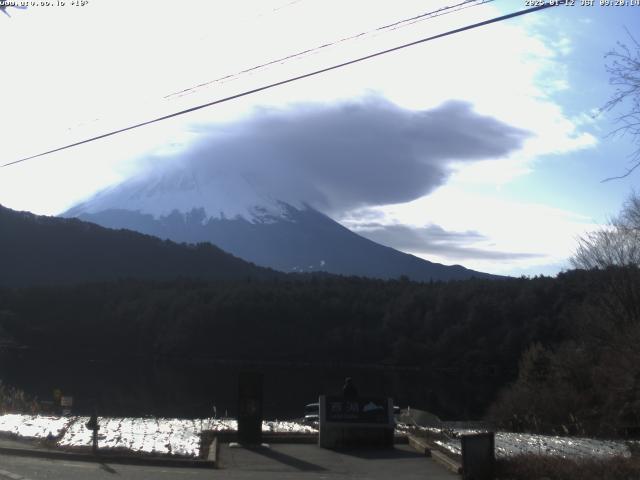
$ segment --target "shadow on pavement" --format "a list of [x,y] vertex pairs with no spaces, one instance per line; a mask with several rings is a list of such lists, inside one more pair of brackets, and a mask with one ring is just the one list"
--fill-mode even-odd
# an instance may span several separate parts
[[339,454],[347,455],[369,460],[407,459],[422,458],[425,456],[417,452],[408,450],[393,448],[379,449],[351,448],[349,449],[344,449],[336,450]]
[[100,468],[111,474],[118,474],[118,472],[107,464],[101,462],[100,464]]
[[272,449],[259,446],[244,446],[245,449],[296,469],[300,471],[313,471],[317,472],[322,471],[328,471],[324,467],[300,459],[284,453],[272,450]]

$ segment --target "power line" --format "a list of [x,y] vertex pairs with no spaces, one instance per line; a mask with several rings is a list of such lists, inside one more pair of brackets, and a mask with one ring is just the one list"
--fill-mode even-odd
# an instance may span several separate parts
[[[170,99],[174,97],[179,97],[202,88],[218,83],[230,81],[243,75],[263,69],[275,64],[282,64],[303,56],[356,39],[361,39],[369,35],[380,32],[391,31],[410,26],[416,23],[457,12],[473,7],[493,2],[494,0],[463,0],[459,3],[446,6],[424,13],[388,24],[383,25],[374,29],[345,37],[308,49],[273,60],[229,74],[223,76],[206,82],[165,95],[162,99]],[[289,2],[276,8],[271,11],[272,14],[297,4],[304,0],[290,0]],[[99,119],[93,119],[94,122]]]
[[388,25],[382,28],[393,30],[406,27],[422,21],[457,12],[470,8],[490,3],[496,0],[468,0],[452,6],[446,7],[442,10],[447,10],[451,9],[451,11],[446,11],[441,13],[437,11],[432,14],[430,13],[423,14]]
[[341,68],[406,48],[473,29],[532,13],[563,4],[562,0],[555,4],[546,4],[518,11],[455,29],[371,54],[328,67],[317,70],[276,82],[259,87],[230,96],[186,109],[129,126],[50,150],[3,164],[2,167],[10,166],[87,143],[128,131],[202,109],[273,88],[279,86]]
[[355,34],[349,36],[292,54],[255,66],[202,83],[164,96],[163,98],[167,99],[185,94],[209,85],[230,80],[242,75],[262,69],[275,64],[279,64],[346,42],[364,37],[368,35],[389,30],[394,30],[408,26],[418,22],[434,18],[495,1],[496,0],[464,0],[460,3],[447,6],[428,12],[378,27],[372,30]]
[[[336,46],[342,43],[357,39],[361,39],[369,35],[381,32],[391,31],[406,27],[422,21],[428,20],[492,2],[496,0],[463,0],[462,2],[452,5],[445,6],[435,10],[420,14],[388,24],[383,25],[374,29],[345,37],[311,48],[301,51],[257,65],[190,87],[163,96],[162,98],[166,100],[175,97],[180,97],[194,91],[217,83],[221,83],[233,80],[243,75],[258,71],[276,64],[283,64],[297,58],[317,52],[324,49]],[[297,4],[304,0],[290,0],[289,2],[272,10],[272,14]]]
[[274,13],[290,7],[301,2],[303,0],[292,0],[287,3],[278,7],[272,9],[272,13]]
[[396,28],[409,24],[410,25],[419,21],[437,17],[480,5],[493,2],[495,0],[465,0],[458,4],[443,7],[434,11],[420,14],[410,18],[394,22],[375,29],[374,31],[379,31]]

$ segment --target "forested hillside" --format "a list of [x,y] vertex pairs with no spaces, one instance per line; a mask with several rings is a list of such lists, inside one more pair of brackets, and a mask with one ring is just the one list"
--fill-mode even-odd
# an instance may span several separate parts
[[[142,355],[156,357],[226,359],[328,363],[360,363],[416,366],[435,373],[446,375],[476,396],[478,404],[487,407],[496,399],[500,390],[518,378],[518,367],[524,352],[525,375],[532,349],[542,345],[545,352],[565,352],[567,347],[583,341],[582,331],[597,320],[597,305],[609,279],[606,271],[576,271],[565,272],[556,278],[540,277],[531,279],[475,280],[453,282],[415,283],[404,280],[383,281],[338,277],[301,277],[269,282],[249,281],[208,283],[195,281],[150,282],[133,280],[62,287],[0,290],[0,327],[19,343],[35,349],[57,353],[124,356]],[[506,404],[496,415],[507,422],[513,413],[522,414]],[[575,356],[565,354],[557,369],[572,369]],[[535,404],[522,397],[517,405],[525,410]],[[587,311],[594,312],[589,323],[583,322]]]
[[18,212],[0,206],[0,286],[60,285],[123,278],[170,279],[182,276],[206,279],[272,278],[281,274],[274,271],[256,266],[231,255],[210,244],[205,243],[194,245],[179,244],[126,230],[112,230],[79,220],[40,216],[25,212]]

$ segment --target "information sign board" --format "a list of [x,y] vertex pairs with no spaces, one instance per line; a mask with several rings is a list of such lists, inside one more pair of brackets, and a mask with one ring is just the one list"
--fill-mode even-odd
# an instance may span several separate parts
[[365,397],[350,399],[338,396],[327,396],[324,404],[325,412],[324,418],[326,422],[381,424],[388,424],[390,420],[389,417],[389,402],[387,398]]

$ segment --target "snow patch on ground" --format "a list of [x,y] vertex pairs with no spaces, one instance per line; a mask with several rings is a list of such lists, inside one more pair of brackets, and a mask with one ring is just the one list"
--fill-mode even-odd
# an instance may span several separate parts
[[310,425],[302,424],[297,422],[285,421],[267,421],[262,424],[262,432],[283,433],[301,433],[314,434],[318,432],[318,430]]
[[[522,454],[533,454],[550,455],[575,458],[592,457],[630,456],[629,446],[624,441],[604,440],[586,438],[566,437],[506,432],[496,432],[495,437],[495,451],[497,457],[504,457]],[[446,431],[450,438],[443,440],[436,440],[435,443],[454,454],[461,455],[461,445],[460,436],[481,432],[477,430],[457,429]],[[445,433],[445,431],[431,428],[430,431],[434,433]]]
[[56,438],[69,423],[71,419],[67,417],[47,416],[19,414],[6,414],[0,416],[0,432],[11,434],[21,437],[38,439],[45,438],[50,434]]
[[[189,456],[198,456],[200,447],[200,436],[205,420],[193,420],[156,418],[136,418],[100,417],[98,421],[100,426],[98,440],[100,448],[121,449],[154,454]],[[77,447],[90,446],[92,441],[92,432],[85,427],[90,417],[75,417],[63,437],[59,440],[58,445],[65,447]]]
[[[232,419],[189,419],[114,417],[98,417],[100,428],[98,438],[99,449],[118,449],[151,454],[174,455],[190,457],[197,457],[200,452],[200,434],[204,431],[237,431],[237,421]],[[63,417],[15,414],[0,415],[0,432],[10,433],[20,437],[34,439],[44,439],[50,434],[58,438],[58,445],[62,447],[90,447],[92,443],[92,431],[86,427],[89,417],[79,416]],[[317,433],[316,429],[308,425],[287,421],[265,421],[262,426],[263,432],[284,433]]]
[[[237,431],[237,421],[233,419],[192,419],[113,417],[99,417],[99,448],[119,449],[142,453],[198,457],[200,448],[200,434],[204,431],[228,432]],[[495,436],[496,456],[501,457],[530,453],[568,457],[595,457],[630,456],[628,444],[623,441],[603,440],[503,432],[497,432]],[[62,447],[90,447],[92,442],[92,432],[85,427],[90,417],[78,416],[67,417],[19,414],[0,415],[0,433],[6,433],[29,439],[44,439],[50,435],[58,439],[58,445]],[[434,441],[439,445],[455,455],[461,455],[460,436],[481,432],[474,429],[454,429],[424,428],[433,434],[446,434],[447,438]],[[264,421],[261,430],[266,433],[286,433],[315,434],[318,430],[310,425],[289,421]],[[399,424],[398,430],[404,430]]]

